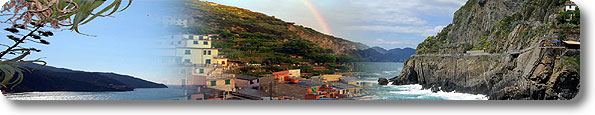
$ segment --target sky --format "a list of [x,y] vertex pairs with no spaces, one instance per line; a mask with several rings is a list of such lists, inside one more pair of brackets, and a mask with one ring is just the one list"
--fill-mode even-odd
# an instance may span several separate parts
[[[294,22],[299,25],[303,25],[324,33],[329,34],[352,41],[363,43],[371,47],[376,46],[382,47],[386,49],[410,47],[414,48],[426,38],[439,32],[442,28],[451,23],[455,11],[465,4],[467,0],[205,0],[208,1],[243,8],[254,11],[277,17],[285,21]],[[324,27],[317,18],[308,6],[309,2],[319,12],[321,16],[326,22],[330,31],[325,31]]]
[[[112,72],[137,77],[156,82],[162,82],[168,79],[166,75],[162,74],[161,70],[166,69],[163,65],[160,65],[160,54],[156,54],[155,50],[156,39],[160,36],[167,35],[166,30],[163,29],[159,22],[159,17],[171,13],[166,8],[164,0],[135,0],[130,7],[122,12],[118,12],[113,15],[114,17],[97,18],[89,23],[79,27],[82,33],[97,36],[95,37],[82,35],[68,30],[63,31],[46,28],[44,29],[54,31],[55,36],[46,39],[52,44],[46,45],[28,42],[23,45],[43,50],[41,52],[30,55],[25,59],[35,59],[40,58],[48,62],[48,65],[56,67],[95,72]],[[7,39],[1,39],[0,43],[11,44],[13,43]],[[10,27],[10,24],[0,24],[0,27]],[[2,31],[0,36],[5,36],[10,33]],[[4,21],[7,17],[1,17],[0,20]]]
[[[222,4],[244,8],[276,17],[291,22],[313,28],[319,31],[349,40],[363,43],[370,46],[379,46],[387,49],[409,47],[414,48],[428,36],[433,35],[451,22],[453,13],[466,2],[463,0],[308,0],[206,0]],[[81,35],[67,30],[57,30],[45,28],[54,32],[55,36],[47,38],[51,45],[45,45],[34,43],[26,43],[22,46],[34,47],[43,51],[31,54],[27,59],[35,59],[40,58],[48,62],[48,65],[61,68],[95,72],[110,72],[137,77],[156,82],[165,83],[171,78],[164,71],[167,67],[159,63],[161,59],[156,48],[157,39],[168,34],[159,22],[159,17],[174,14],[177,12],[167,8],[171,0],[135,0],[127,10],[113,14],[114,17],[98,18],[79,28],[82,33],[93,35],[97,37]],[[1,39],[0,43],[11,44],[8,39]],[[0,36],[11,34],[1,30]],[[0,24],[0,27],[9,27],[9,24]],[[4,21],[7,17],[0,17]],[[328,26],[326,30],[324,25]]]

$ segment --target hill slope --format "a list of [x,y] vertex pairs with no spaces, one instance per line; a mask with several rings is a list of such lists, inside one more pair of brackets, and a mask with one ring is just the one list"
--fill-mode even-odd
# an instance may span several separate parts
[[34,70],[31,72],[24,72],[24,77],[23,82],[8,92],[22,92],[45,91],[79,91],[90,92],[113,91],[130,91],[136,88],[168,88],[164,85],[151,82],[130,76],[111,73],[88,72],[71,70],[69,69],[59,68],[48,66],[41,66],[37,64],[28,64],[24,67],[30,70]]
[[205,34],[222,33],[221,31],[227,31],[235,34],[244,33],[262,33],[275,37],[271,39],[286,40],[300,38],[308,40],[324,48],[333,50],[337,54],[347,54],[360,49],[367,49],[368,46],[332,36],[327,35],[316,31],[310,28],[283,21],[274,17],[240,8],[208,2],[194,0],[187,3],[188,8],[183,11],[187,14],[191,14],[193,21],[193,26],[189,28],[191,33]]

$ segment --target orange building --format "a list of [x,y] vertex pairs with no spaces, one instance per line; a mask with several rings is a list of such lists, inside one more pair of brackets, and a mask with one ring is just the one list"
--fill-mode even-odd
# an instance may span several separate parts
[[275,81],[276,80],[280,83],[285,83],[285,82],[289,83],[293,83],[294,84],[299,82],[298,78],[294,76],[292,76],[290,75],[290,71],[288,70],[286,71],[284,71],[274,72],[273,75],[275,77]]

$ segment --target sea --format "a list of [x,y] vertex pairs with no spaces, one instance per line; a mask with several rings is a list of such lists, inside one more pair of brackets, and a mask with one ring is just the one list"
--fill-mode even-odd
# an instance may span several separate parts
[[[169,86],[169,88],[146,88],[135,89],[134,91],[120,92],[38,92],[16,93],[3,95],[10,100],[185,100],[184,91],[180,86]],[[414,84],[412,85],[386,85],[388,86],[373,85],[363,88],[365,95],[349,98],[352,100],[488,100],[487,96],[481,95],[452,92],[438,92],[434,93],[427,89],[422,89],[422,85]],[[391,78],[398,75],[403,67],[403,63],[381,62],[362,62],[358,63],[354,63],[354,71],[366,71],[358,76],[357,76],[361,81],[371,84],[376,84],[378,79],[382,77],[387,78]]]

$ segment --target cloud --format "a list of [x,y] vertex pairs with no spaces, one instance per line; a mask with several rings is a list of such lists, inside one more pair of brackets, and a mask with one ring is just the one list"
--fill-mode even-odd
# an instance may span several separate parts
[[430,36],[434,35],[443,29],[446,26],[437,26],[433,27],[429,26],[389,26],[373,25],[369,26],[368,25],[364,26],[353,26],[348,28],[351,30],[357,30],[372,31],[389,32],[407,34],[412,34],[422,36]]
[[399,46],[414,47],[419,43],[412,42],[408,40],[403,40],[389,41],[382,39],[376,39],[372,41],[371,44],[378,45],[382,45]]
[[355,12],[363,16],[354,17],[356,20],[370,23],[375,24],[396,25],[394,24],[405,25],[424,25],[429,23],[422,16],[443,16],[450,17],[454,11],[464,4],[466,0],[353,0],[350,2]]

